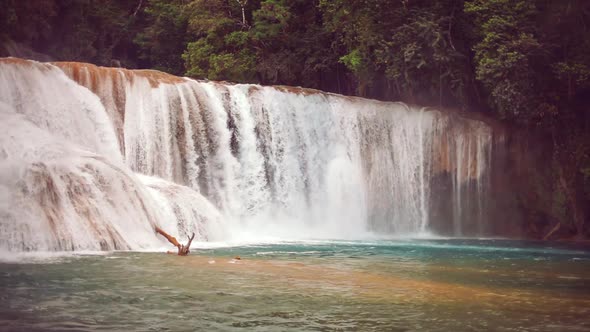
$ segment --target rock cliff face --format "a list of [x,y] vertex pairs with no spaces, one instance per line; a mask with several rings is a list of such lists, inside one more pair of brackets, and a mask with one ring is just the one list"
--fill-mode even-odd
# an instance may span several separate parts
[[[132,192],[142,192],[166,221],[180,232],[195,230],[203,238],[223,238],[227,233],[258,232],[275,236],[353,238],[369,233],[404,235],[431,233],[454,236],[516,235],[521,224],[518,210],[512,201],[510,183],[503,175],[508,168],[505,132],[499,125],[453,113],[331,94],[306,89],[196,81],[153,71],[106,68],[80,63],[60,63],[46,64],[9,58],[0,60],[0,101],[26,121],[77,148],[95,154],[93,158],[116,164],[140,188]],[[146,216],[141,222],[147,225],[158,223]],[[19,162],[30,166],[40,158]],[[44,148],[39,141],[35,147],[40,154]],[[211,219],[215,230],[204,226]],[[93,188],[98,186],[91,180],[87,185]],[[191,201],[190,195],[204,197]],[[2,221],[6,226],[18,221]],[[135,174],[150,176],[149,180]],[[51,172],[49,177],[61,177]]]

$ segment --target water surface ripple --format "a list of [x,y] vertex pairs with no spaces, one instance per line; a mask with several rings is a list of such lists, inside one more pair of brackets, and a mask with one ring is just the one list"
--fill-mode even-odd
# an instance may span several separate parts
[[94,331],[99,330],[184,331],[198,330],[211,331],[446,331],[590,331],[590,249],[582,245],[491,240],[466,240],[406,240],[362,242],[349,241],[297,242],[195,250],[193,256],[181,257],[159,253],[117,252],[106,255],[84,255],[11,263],[0,263],[0,330],[5,331]]

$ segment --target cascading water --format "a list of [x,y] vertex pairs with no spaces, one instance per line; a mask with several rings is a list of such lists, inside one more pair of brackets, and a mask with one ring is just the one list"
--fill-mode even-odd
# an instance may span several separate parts
[[[205,240],[217,236],[206,232],[221,222],[218,212],[198,193],[186,187],[176,191],[175,184],[133,174],[124,163],[113,126],[98,97],[69,79],[60,69],[55,66],[13,59],[0,61],[0,188],[0,251],[16,251],[146,249],[163,247],[163,243],[155,235],[154,226],[158,225],[176,236],[193,231],[200,235],[196,239]],[[183,203],[182,210],[175,206]]]
[[[117,225],[112,219],[130,223],[111,232],[106,248],[138,248],[154,246],[155,236],[149,231],[156,223],[179,235],[193,231],[203,239],[268,235],[292,238],[357,238],[370,233],[405,235],[434,232],[459,236],[486,234],[486,195],[488,191],[493,131],[485,123],[431,110],[413,108],[401,103],[386,103],[301,89],[194,81],[153,71],[132,71],[75,63],[42,64],[29,61],[7,59],[0,61],[0,97],[24,122],[73,147],[66,154],[82,155],[101,164],[90,171],[97,179],[73,167],[61,169],[49,168],[44,172],[51,178],[79,175],[80,180],[63,188],[87,187],[105,200],[86,203],[101,218],[90,227]],[[0,231],[3,249],[101,249],[105,244],[88,242],[71,247],[62,243],[28,248],[19,243],[27,243],[25,229],[31,229],[49,214],[43,211],[46,198],[44,192],[38,200],[40,211],[29,219],[20,220],[20,208],[8,218],[7,209],[1,209]],[[48,149],[41,140],[32,141],[33,151],[17,161],[12,157],[14,140],[2,140],[0,157],[3,167],[26,168],[46,160],[43,154]],[[114,198],[100,179],[107,182],[128,182]],[[86,192],[67,195],[64,190],[55,194],[61,202],[77,202]],[[13,183],[4,184],[8,197],[21,189]],[[44,223],[59,228],[65,215]],[[66,156],[53,156],[56,163],[68,163]],[[96,232],[88,238],[105,238],[104,233]],[[90,220],[77,213],[76,220]]]

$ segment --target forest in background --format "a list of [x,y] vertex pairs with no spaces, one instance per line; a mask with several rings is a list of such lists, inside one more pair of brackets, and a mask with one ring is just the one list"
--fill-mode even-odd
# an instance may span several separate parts
[[299,86],[350,95],[486,114],[504,122],[526,141],[527,148],[537,153],[527,163],[526,193],[516,197],[527,214],[527,232],[539,235],[558,223],[564,236],[590,236],[590,194],[590,1],[582,0],[212,0],[5,0],[0,3],[0,56],[24,54],[36,59],[90,62],[98,65],[156,69],[177,75],[235,82]]

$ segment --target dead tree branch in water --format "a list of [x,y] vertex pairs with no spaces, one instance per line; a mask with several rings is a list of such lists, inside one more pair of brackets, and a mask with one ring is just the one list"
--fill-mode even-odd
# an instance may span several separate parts
[[178,248],[178,255],[181,256],[185,256],[189,254],[190,252],[190,246],[195,236],[194,232],[191,237],[188,237],[188,243],[185,245],[180,244],[176,238],[170,235],[158,227],[155,227],[155,231],[163,236],[172,244],[176,247]]
[[559,223],[556,224],[543,238],[544,241],[548,240],[554,234],[560,229],[561,225],[560,221]]

